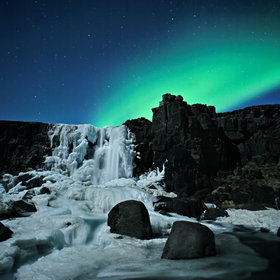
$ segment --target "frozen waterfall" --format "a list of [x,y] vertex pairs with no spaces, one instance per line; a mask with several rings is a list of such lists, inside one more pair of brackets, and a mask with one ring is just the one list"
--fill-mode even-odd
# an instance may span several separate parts
[[102,184],[118,178],[130,178],[133,174],[133,160],[135,155],[134,146],[135,137],[126,126],[110,127],[98,128],[91,125],[72,125],[58,124],[53,127],[49,134],[51,145],[53,149],[52,156],[46,157],[46,164],[53,170],[73,176],[81,181],[90,181],[95,184]]

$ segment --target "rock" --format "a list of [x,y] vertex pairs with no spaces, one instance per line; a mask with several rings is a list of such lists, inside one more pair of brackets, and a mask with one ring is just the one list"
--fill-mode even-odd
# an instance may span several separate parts
[[162,258],[171,259],[182,259],[199,258],[207,256],[212,256],[216,255],[215,244],[215,240],[213,232],[207,227],[198,223],[195,223],[183,221],[176,221],[173,225],[170,235],[166,243],[163,251]]
[[204,211],[205,207],[204,203],[200,200],[184,198],[173,198],[165,197],[161,196],[163,197],[158,197],[156,202],[154,202],[155,211],[172,212],[178,213],[178,214],[190,217],[199,218]]
[[140,175],[144,173],[150,169],[152,165],[153,160],[152,141],[153,136],[152,135],[152,122],[144,118],[140,118],[132,120],[128,120],[124,123],[136,137],[136,151],[138,156],[135,158],[135,162],[134,175]]
[[50,194],[51,193],[49,189],[50,188],[44,187],[43,186],[40,190],[40,194]]
[[0,121],[0,129],[1,133],[0,140],[0,169],[2,174],[9,173],[14,175],[20,172],[26,171],[30,168],[34,170],[43,167],[44,160],[46,155],[50,155],[51,153],[50,141],[48,136],[48,132],[51,126],[51,125],[42,123],[26,122]]
[[[207,195],[207,200],[209,199],[214,203],[218,205],[222,204],[225,207],[231,207],[252,210],[262,210],[267,209],[264,207],[272,207],[277,208],[276,199],[279,195],[280,185],[280,168],[271,164],[267,164],[263,166],[260,166],[253,162],[250,162],[245,165],[234,170],[233,173],[225,174],[219,174],[217,178],[215,178],[214,183],[218,187],[212,191],[211,195]],[[257,174],[262,174],[262,176],[258,176]]]
[[280,237],[280,226],[277,231],[277,236]]
[[25,195],[21,198],[24,200],[31,200],[33,196],[34,198],[35,194],[35,193],[33,189],[29,190],[24,194]]
[[129,236],[134,237],[141,239],[148,239],[152,238],[152,232],[149,215],[147,210],[145,206],[142,202],[133,200],[129,200],[120,203],[113,207],[109,213],[107,223],[110,228],[110,232]]
[[268,228],[262,227],[261,226],[260,231],[264,233],[268,233],[270,230]]
[[229,216],[226,210],[218,208],[208,208],[205,212],[203,216],[204,219],[209,220],[216,220],[216,218],[221,217],[225,217]]
[[12,210],[14,218],[15,217],[19,217],[26,216],[30,214],[30,212],[36,212],[37,210],[35,206],[32,202],[30,202],[23,200],[17,200],[19,201],[14,201],[12,205]]
[[4,226],[0,221],[0,242],[4,241],[8,239],[12,236],[13,232],[14,231],[11,231],[8,227]]

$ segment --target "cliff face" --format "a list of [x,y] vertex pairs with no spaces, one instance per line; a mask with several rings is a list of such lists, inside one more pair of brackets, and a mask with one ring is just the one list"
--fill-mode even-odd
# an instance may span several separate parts
[[[268,105],[251,107],[229,113],[215,114],[215,107],[198,104],[188,105],[181,96],[166,94],[160,103],[159,107],[153,109],[153,119],[152,123],[145,122],[145,130],[140,129],[142,121],[133,120],[125,123],[136,134],[139,156],[153,155],[152,164],[148,166],[136,166],[136,172],[147,168],[160,167],[165,164],[165,176],[166,190],[175,192],[181,196],[194,196],[218,203],[222,203],[233,206],[237,205],[241,206],[255,202],[259,202],[273,206],[275,197],[279,196],[279,185],[280,135],[280,105]],[[130,123],[138,123],[137,129]],[[148,131],[146,138],[143,131]]]
[[44,160],[44,157],[51,154],[50,141],[48,136],[48,132],[51,126],[51,125],[43,123],[25,122],[0,121],[0,132],[1,130],[0,139],[0,175],[4,173],[16,174],[22,171],[26,171],[29,169],[36,169],[41,168]]

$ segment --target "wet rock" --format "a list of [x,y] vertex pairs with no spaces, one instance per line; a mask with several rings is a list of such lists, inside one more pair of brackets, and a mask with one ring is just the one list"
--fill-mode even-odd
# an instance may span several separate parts
[[34,190],[30,189],[32,190],[28,190],[24,195],[22,198],[24,200],[28,200],[33,199],[31,198],[35,196],[35,194]]
[[261,226],[260,231],[264,233],[268,233],[270,230],[268,228],[262,227]]
[[50,188],[44,187],[43,186],[40,190],[40,194],[49,194],[52,192],[48,189]]
[[171,259],[182,259],[199,258],[207,256],[213,256],[216,254],[215,245],[215,240],[213,232],[207,227],[198,223],[194,223],[183,221],[174,222],[170,235],[166,243],[163,251],[162,258]]
[[152,238],[152,232],[149,215],[147,210],[145,206],[142,202],[133,200],[129,200],[120,203],[113,207],[109,213],[107,223],[110,228],[111,232],[138,238],[141,239],[148,239]]
[[219,217],[225,217],[229,216],[226,210],[218,208],[208,208],[205,212],[203,216],[203,219],[210,220],[215,220]]
[[164,197],[162,196],[157,198],[157,200],[154,204],[155,211],[172,212],[182,215],[190,217],[199,218],[206,208],[204,204],[201,200],[184,198],[174,198]]
[[14,201],[12,205],[12,213],[14,217],[18,217],[27,216],[32,212],[36,212],[37,210],[34,204],[34,203],[26,201],[27,200],[17,200],[19,201]]
[[4,226],[0,221],[0,242],[4,241],[8,239],[12,236],[13,232],[14,231],[11,231],[8,227]]

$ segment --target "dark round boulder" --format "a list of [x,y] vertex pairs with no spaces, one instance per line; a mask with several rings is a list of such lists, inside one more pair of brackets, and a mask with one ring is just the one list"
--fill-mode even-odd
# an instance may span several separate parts
[[42,187],[40,190],[40,194],[50,194],[51,193],[50,189],[46,187]]
[[17,200],[19,201],[14,201],[12,206],[12,210],[14,214],[15,217],[27,216],[31,213],[29,212],[36,212],[37,210],[33,202],[31,202],[24,200]]
[[198,223],[194,223],[185,221],[176,221],[173,225],[170,235],[166,243],[163,251],[162,258],[171,259],[184,259],[199,258],[207,256],[212,256],[216,255],[215,244],[215,240],[214,233],[207,227]]
[[226,210],[218,208],[208,208],[205,212],[203,218],[203,219],[210,220],[215,220],[219,217],[225,217],[229,216]]
[[4,241],[8,239],[12,236],[13,232],[14,231],[11,231],[8,227],[4,226],[0,221],[0,242]]
[[107,223],[110,228],[111,232],[138,238],[141,239],[148,239],[152,238],[152,232],[149,215],[147,210],[145,206],[142,202],[133,200],[130,200],[119,203],[113,207],[109,213]]

